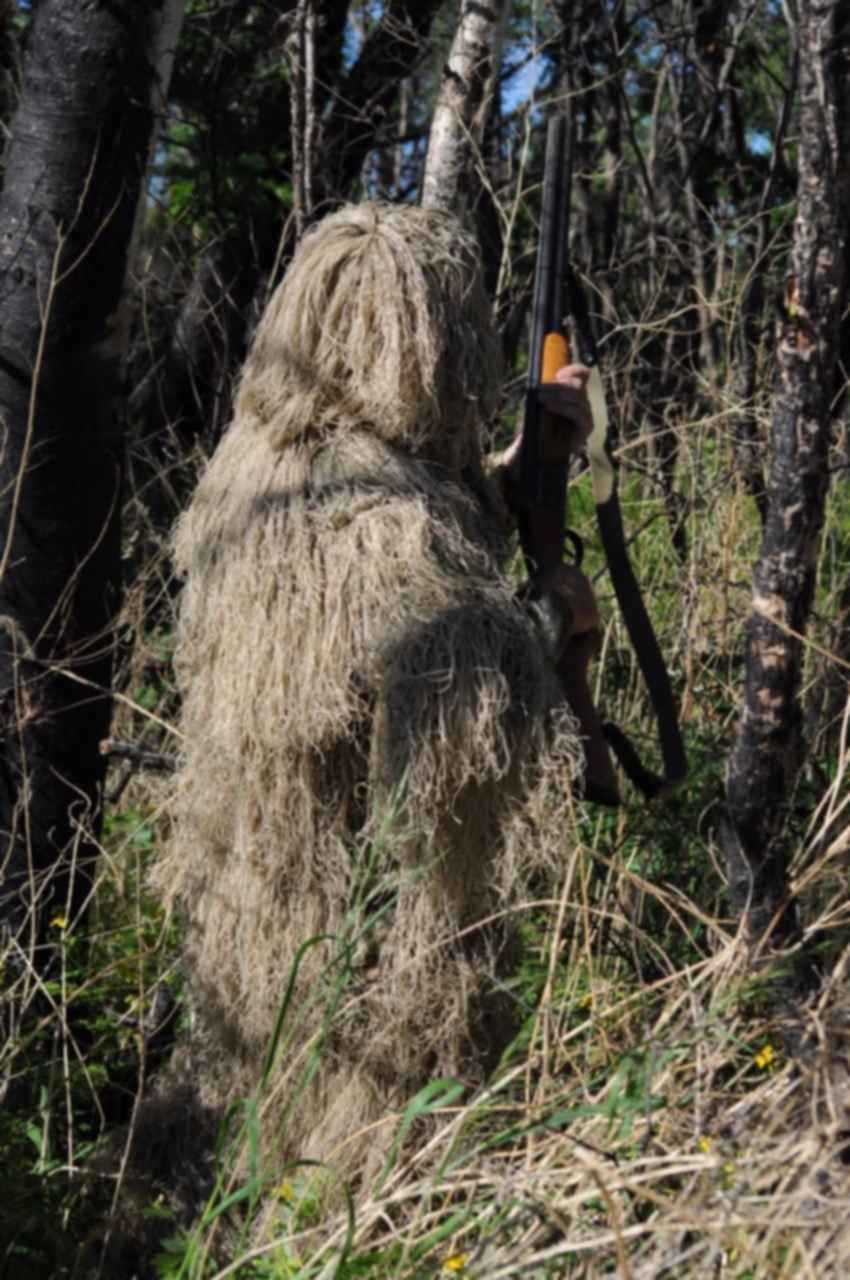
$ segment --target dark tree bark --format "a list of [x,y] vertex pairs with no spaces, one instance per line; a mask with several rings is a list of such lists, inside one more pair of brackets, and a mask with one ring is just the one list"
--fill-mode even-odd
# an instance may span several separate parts
[[12,24],[15,8],[14,0],[0,0],[0,125],[6,125],[14,97],[14,70],[17,53],[17,43]]
[[751,933],[760,937],[775,917],[780,918],[780,935],[794,930],[793,909],[784,910],[787,893],[786,860],[783,838],[789,789],[801,759],[800,679],[804,637],[813,597],[828,480],[828,450],[832,404],[839,378],[838,347],[841,321],[848,299],[847,251],[850,216],[850,11],[841,0],[806,0],[800,5],[799,180],[792,263],[785,313],[778,333],[778,378],[772,414],[773,453],[763,544],[754,579],[752,610],[747,629],[746,687],[743,714],[729,766],[727,798],[733,832],[727,832],[732,904],[747,915]]
[[113,625],[120,596],[120,516],[123,444],[115,410],[120,340],[116,319],[152,127],[150,47],[163,0],[41,0],[30,33],[19,108],[13,121],[0,212],[0,413],[4,435],[0,474],[0,527],[5,541],[0,566],[0,923],[28,949],[37,944],[50,912],[78,918],[87,898],[99,824],[104,762],[98,746],[109,730]]

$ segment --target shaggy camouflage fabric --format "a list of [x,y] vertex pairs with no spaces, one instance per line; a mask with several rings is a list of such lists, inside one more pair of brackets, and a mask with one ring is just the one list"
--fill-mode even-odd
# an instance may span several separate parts
[[453,221],[432,212],[367,206],[334,214],[310,234],[265,315],[243,377],[235,417],[178,528],[175,551],[184,580],[177,670],[184,694],[185,764],[180,777],[175,836],[155,872],[156,883],[185,915],[193,1026],[185,1057],[203,1105],[219,1106],[262,1090],[266,1143],[288,1157],[319,1157],[350,1173],[387,1148],[394,1111],[436,1074],[480,1085],[515,1028],[514,1012],[497,979],[514,957],[518,910],[531,875],[558,862],[579,753],[539,631],[517,601],[502,568],[507,545],[504,512],[484,476],[480,438],[494,371],[494,342],[474,272],[475,249]]

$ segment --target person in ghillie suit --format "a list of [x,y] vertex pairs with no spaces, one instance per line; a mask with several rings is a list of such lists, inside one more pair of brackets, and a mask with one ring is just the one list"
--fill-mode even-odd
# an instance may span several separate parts
[[[504,489],[485,461],[485,436],[499,388],[498,345],[480,283],[477,244],[450,215],[409,207],[365,204],[341,208],[308,231],[262,318],[241,378],[234,417],[179,524],[174,547],[183,586],[177,659],[185,750],[173,837],[155,872],[156,883],[183,913],[192,1026],[180,1061],[202,1104],[215,1110],[262,1087],[265,1141],[286,1158],[318,1158],[350,1174],[387,1146],[398,1111],[430,1078],[447,1075],[479,1087],[516,1030],[515,1010],[499,979],[516,962],[517,910],[532,876],[558,868],[581,749],[552,667],[571,634],[595,623],[586,581],[573,569],[543,585],[534,605],[523,605],[504,571],[514,531]],[[588,429],[582,368],[570,367],[550,394],[569,431]],[[502,477],[510,474],[516,449],[503,458]]]

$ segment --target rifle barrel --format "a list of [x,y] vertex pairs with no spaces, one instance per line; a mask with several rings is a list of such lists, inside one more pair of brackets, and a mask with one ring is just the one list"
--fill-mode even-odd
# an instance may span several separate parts
[[562,551],[566,508],[567,463],[547,457],[543,438],[546,413],[539,404],[537,390],[541,381],[552,379],[555,370],[568,362],[569,350],[563,332],[565,305],[564,289],[568,223],[570,178],[566,145],[567,123],[565,115],[555,115],[548,121],[539,243],[536,265],[523,436],[520,458],[519,495],[521,506],[547,512],[547,526],[560,533],[547,555],[543,546],[532,547],[526,535],[522,539],[529,572],[533,573],[547,567],[542,561],[559,559]]

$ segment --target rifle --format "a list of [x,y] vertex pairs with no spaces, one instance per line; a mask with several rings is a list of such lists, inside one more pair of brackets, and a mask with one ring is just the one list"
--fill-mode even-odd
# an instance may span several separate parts
[[531,582],[563,562],[565,538],[573,544],[576,567],[582,562],[579,536],[566,528],[566,492],[571,452],[566,424],[539,404],[540,384],[552,381],[557,370],[570,362],[570,348],[563,329],[566,317],[571,317],[579,360],[591,370],[587,389],[594,427],[587,444],[598,527],[621,612],[651,698],[657,722],[664,767],[660,776],[646,768],[626,735],[615,724],[602,723],[592,700],[587,677],[589,646],[568,645],[558,667],[565,697],[579,722],[586,753],[585,797],[610,806],[620,804],[619,791],[609,752],[610,745],[628,777],[648,799],[668,791],[686,777],[687,763],[669,676],[628,557],[617,491],[617,474],[611,446],[608,412],[586,298],[570,263],[568,244],[572,155],[566,116],[560,114],[548,120],[542,214],[535,279],[530,357],[523,432],[518,461],[518,519],[521,545]]

